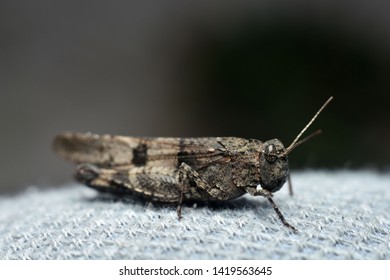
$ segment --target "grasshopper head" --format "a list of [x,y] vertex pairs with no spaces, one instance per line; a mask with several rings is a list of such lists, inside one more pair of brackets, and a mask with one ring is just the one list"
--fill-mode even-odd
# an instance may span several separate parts
[[289,174],[289,170],[288,159],[284,146],[280,140],[276,139],[265,141],[264,148],[261,153],[260,158],[260,183],[262,188],[271,192],[275,192],[281,189],[285,182]]
[[[289,146],[286,149],[279,139],[274,139],[267,141],[263,144],[265,148],[261,151],[260,158],[260,183],[262,188],[271,192],[275,192],[280,190],[289,175],[288,154],[297,147],[311,138],[321,133],[320,129],[300,141],[299,139],[307,129],[314,121],[317,117],[333,98],[331,96],[322,106]],[[289,193],[292,193],[291,188]]]

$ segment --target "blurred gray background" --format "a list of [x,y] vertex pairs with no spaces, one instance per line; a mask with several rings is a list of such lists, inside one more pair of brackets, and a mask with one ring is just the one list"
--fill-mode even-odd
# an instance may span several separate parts
[[332,95],[336,98],[309,131],[323,128],[324,133],[305,144],[290,155],[291,168],[373,168],[388,171],[390,154],[389,110],[390,94],[390,2],[382,1],[271,1],[234,1],[212,0],[184,1],[48,1],[1,1],[0,7],[0,193],[18,191],[30,185],[41,187],[59,185],[72,179],[73,166],[54,155],[51,148],[52,138],[61,131],[73,131],[143,136],[237,136],[265,140],[277,137],[288,145],[327,98]]

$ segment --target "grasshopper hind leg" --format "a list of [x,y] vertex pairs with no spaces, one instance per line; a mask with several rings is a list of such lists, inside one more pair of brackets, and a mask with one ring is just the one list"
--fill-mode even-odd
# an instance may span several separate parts
[[77,167],[75,176],[78,181],[90,187],[100,191],[123,195],[134,195],[150,201],[173,203],[182,202],[184,189],[180,184],[178,178],[172,168],[158,167],[125,167],[101,168],[95,165],[89,164],[82,164]]
[[205,201],[213,197],[215,189],[210,186],[198,173],[186,164],[182,163],[179,169],[172,167],[124,167],[126,166],[107,168],[101,168],[95,165],[89,164],[82,164],[78,166],[75,177],[80,182],[92,188],[105,192],[122,195],[134,195],[150,201],[169,203],[177,203],[176,210],[179,220],[182,218],[182,205],[184,201]]
[[81,164],[77,166],[76,172],[74,176],[77,181],[87,186],[102,192],[105,192],[114,194],[118,194],[131,193],[131,191],[120,184],[117,184],[111,180],[116,171],[109,169],[102,169],[95,165],[91,164]]

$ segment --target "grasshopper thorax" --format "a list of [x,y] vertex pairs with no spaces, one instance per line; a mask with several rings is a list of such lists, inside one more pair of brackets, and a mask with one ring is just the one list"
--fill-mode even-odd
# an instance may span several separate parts
[[284,146],[280,140],[276,139],[266,141],[263,145],[263,149],[260,155],[260,183],[262,188],[271,192],[275,192],[281,189],[286,181],[289,174],[288,156],[285,152]]

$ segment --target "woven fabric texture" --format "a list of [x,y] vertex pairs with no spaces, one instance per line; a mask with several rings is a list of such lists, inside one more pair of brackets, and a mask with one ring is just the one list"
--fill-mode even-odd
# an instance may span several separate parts
[[295,194],[290,198],[286,187],[276,193],[274,200],[288,221],[299,229],[299,233],[295,234],[281,224],[269,202],[265,198],[248,196],[229,202],[195,206],[187,205],[183,207],[183,219],[178,222],[175,206],[146,203],[133,198],[119,199],[102,195],[93,190],[77,184],[71,184],[43,191],[32,188],[21,194],[10,197],[0,197],[0,259],[390,259],[390,174],[370,171],[304,171],[291,173]]

